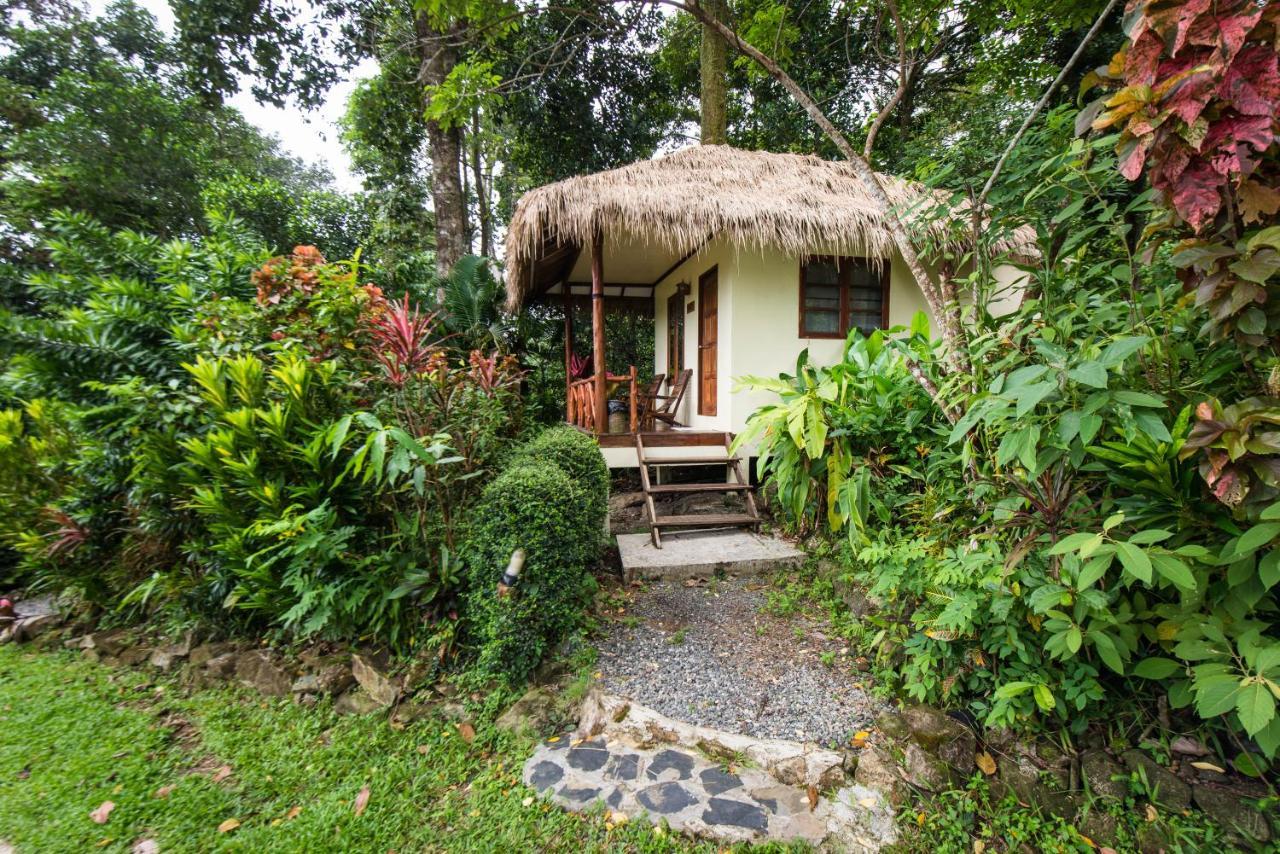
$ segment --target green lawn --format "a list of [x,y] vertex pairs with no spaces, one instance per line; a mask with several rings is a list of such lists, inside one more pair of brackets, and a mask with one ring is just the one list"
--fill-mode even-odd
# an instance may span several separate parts
[[[430,717],[396,731],[381,714],[360,718],[335,715],[326,703],[313,710],[228,687],[187,693],[176,681],[142,670],[110,669],[66,652],[40,652],[28,647],[0,646],[0,838],[23,852],[129,851],[139,840],[154,840],[162,852],[226,850],[258,851],[451,852],[546,851],[715,852],[723,849],[663,832],[638,821],[611,828],[603,815],[569,815],[535,798],[519,781],[520,770],[533,745],[478,720],[471,744],[450,721]],[[1011,801],[997,806],[983,803],[976,792],[951,792],[939,801],[904,808],[902,852],[971,852],[974,839],[985,839],[991,852],[1025,842],[1038,851],[1090,851],[1068,824],[1040,817]],[[1194,826],[1168,828],[1183,840],[1222,840],[1197,821]],[[89,816],[107,800],[116,804],[106,823],[97,825]],[[370,790],[366,809],[357,816],[354,803],[365,786]],[[218,827],[232,818],[240,825],[224,834]],[[751,850],[781,852],[776,845]],[[230,775],[214,782],[223,767]]]
[[[474,743],[467,744],[452,724],[431,717],[396,732],[381,715],[358,718],[337,716],[326,706],[306,710],[286,700],[269,701],[232,689],[198,691],[187,697],[175,682],[140,671],[115,670],[82,661],[70,653],[46,653],[0,646],[0,837],[22,852],[127,851],[139,840],[154,839],[162,851],[505,851],[716,851],[633,822],[610,830],[602,816],[574,817],[535,799],[519,780],[520,768],[532,745],[479,723]],[[94,824],[89,814],[107,800],[116,804],[105,824]],[[357,817],[353,804],[364,786],[371,792],[365,812]],[[219,825],[231,818],[241,822],[236,830],[219,834]],[[232,774],[217,784],[212,778],[221,766],[230,766]],[[167,798],[155,797],[161,787],[173,787]]]

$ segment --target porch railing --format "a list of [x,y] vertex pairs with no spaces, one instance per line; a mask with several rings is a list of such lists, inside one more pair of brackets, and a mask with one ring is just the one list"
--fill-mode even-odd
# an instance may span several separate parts
[[[608,423],[597,425],[595,375],[570,382],[567,390],[566,415],[569,423],[595,434],[611,432]],[[628,405],[628,432],[636,433],[639,421],[639,395],[636,366],[630,366],[628,374],[606,374],[606,400],[619,399],[619,394],[624,388]]]

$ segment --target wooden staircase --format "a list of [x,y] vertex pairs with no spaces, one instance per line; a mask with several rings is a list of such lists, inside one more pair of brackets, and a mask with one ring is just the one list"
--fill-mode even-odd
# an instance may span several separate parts
[[[655,548],[662,548],[661,533],[662,528],[706,529],[745,526],[759,530],[760,518],[754,499],[753,488],[745,475],[741,459],[730,452],[732,434],[724,433],[724,454],[715,456],[679,456],[665,457],[648,455],[641,434],[637,433],[635,439],[642,487],[651,528],[651,538]],[[696,493],[742,493],[745,499],[746,513],[715,513],[680,515],[658,515],[654,501],[654,495],[689,494]],[[733,482],[653,484],[650,475],[650,467],[711,466],[724,466],[734,477]]]

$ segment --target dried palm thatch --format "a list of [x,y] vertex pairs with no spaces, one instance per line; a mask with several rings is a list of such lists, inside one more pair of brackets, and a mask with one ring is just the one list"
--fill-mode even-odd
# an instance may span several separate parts
[[[895,242],[879,210],[848,163],[827,161],[814,156],[748,151],[720,145],[693,146],[658,159],[641,161],[616,169],[567,179],[532,190],[520,198],[509,226],[506,244],[508,306],[517,310],[534,290],[536,263],[562,246],[589,246],[595,233],[643,240],[678,257],[696,249],[712,235],[722,236],[739,249],[774,249],[796,256],[818,252],[891,257]],[[963,211],[956,212],[952,219],[920,216],[925,207],[934,208],[943,197],[917,184],[881,174],[881,184],[900,217],[935,241],[943,241]],[[1034,244],[1034,233],[1022,228],[1016,236],[1018,244]]]

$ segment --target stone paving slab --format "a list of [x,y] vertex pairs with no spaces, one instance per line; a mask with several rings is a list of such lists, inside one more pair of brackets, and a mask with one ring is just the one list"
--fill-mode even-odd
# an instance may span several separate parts
[[880,793],[858,785],[844,786],[811,802],[808,789],[785,785],[750,761],[739,764],[714,761],[689,748],[673,746],[638,747],[626,739],[602,735],[583,740],[568,734],[541,743],[524,767],[524,782],[567,810],[581,812],[602,808],[657,824],[665,821],[672,830],[732,843],[760,841],[796,841],[853,852],[874,852],[896,838],[892,811]]
[[719,574],[758,575],[802,565],[804,558],[803,552],[783,540],[739,529],[727,530],[663,533],[661,549],[655,548],[648,533],[618,535],[617,540],[625,579],[666,579],[709,578]]

